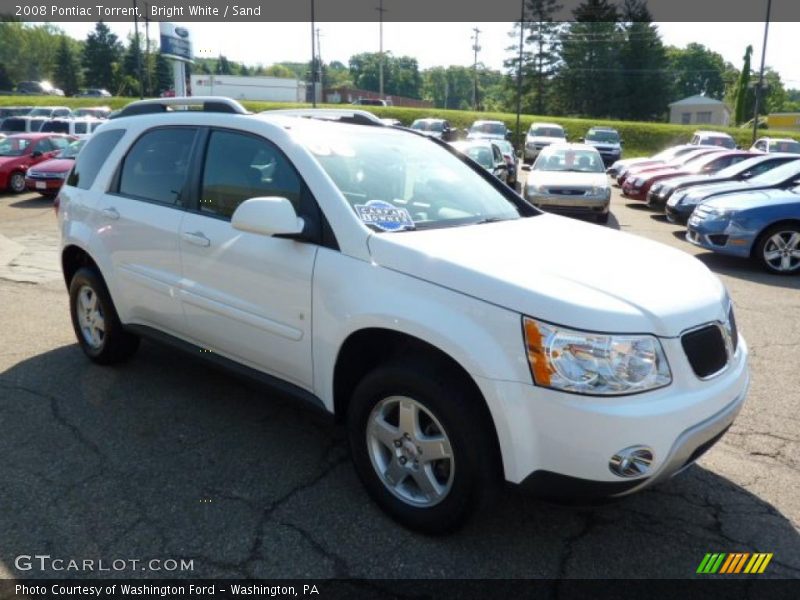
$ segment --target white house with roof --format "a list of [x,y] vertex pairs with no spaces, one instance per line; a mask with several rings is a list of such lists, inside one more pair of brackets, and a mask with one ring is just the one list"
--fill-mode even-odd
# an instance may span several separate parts
[[731,118],[730,110],[724,102],[702,95],[694,95],[669,104],[670,110],[670,123],[689,125],[690,124],[700,124],[728,126]]

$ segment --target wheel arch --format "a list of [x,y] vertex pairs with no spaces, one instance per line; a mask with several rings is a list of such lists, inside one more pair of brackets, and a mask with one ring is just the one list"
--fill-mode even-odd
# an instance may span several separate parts
[[757,252],[760,245],[767,232],[778,226],[785,225],[793,225],[800,229],[800,219],[794,218],[785,218],[771,223],[768,225],[762,228],[756,236],[751,248],[750,254],[752,258],[757,258]]
[[75,244],[71,244],[63,248],[61,255],[61,261],[62,271],[67,288],[69,289],[70,283],[74,275],[79,269],[84,267],[93,268],[103,280],[103,275],[97,263],[85,249]]

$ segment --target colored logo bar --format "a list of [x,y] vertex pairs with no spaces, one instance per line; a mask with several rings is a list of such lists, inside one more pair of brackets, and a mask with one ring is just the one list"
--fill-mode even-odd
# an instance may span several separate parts
[[696,570],[697,574],[759,574],[764,573],[767,566],[773,557],[773,553],[707,553]]

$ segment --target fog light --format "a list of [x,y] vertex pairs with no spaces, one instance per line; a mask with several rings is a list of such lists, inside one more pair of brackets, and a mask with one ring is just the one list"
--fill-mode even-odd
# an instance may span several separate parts
[[652,465],[654,458],[654,454],[651,448],[644,446],[634,446],[623,449],[612,456],[609,462],[609,468],[614,475],[627,478],[640,476],[648,474]]

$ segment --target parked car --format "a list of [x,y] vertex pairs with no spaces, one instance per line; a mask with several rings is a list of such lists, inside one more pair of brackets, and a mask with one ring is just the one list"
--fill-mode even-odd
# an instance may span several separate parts
[[22,81],[17,86],[17,93],[21,95],[45,95],[64,96],[64,92],[58,88],[56,88],[50,83],[46,81]]
[[73,117],[71,109],[65,106],[37,106],[31,110],[28,116],[33,117],[44,117],[49,119],[58,118],[69,118]]
[[425,135],[438,138],[448,142],[454,140],[456,136],[456,130],[453,128],[448,120],[431,118],[424,118],[422,119],[417,119],[411,124],[411,128]]
[[18,116],[20,117],[9,117],[4,119],[0,124],[0,131],[4,132],[8,134],[38,132],[48,119],[44,117]]
[[0,142],[0,190],[6,190],[16,193],[25,191],[25,174],[28,168],[53,157],[58,152],[67,146],[72,140],[66,136],[36,133],[29,134],[18,134],[9,136]]
[[527,164],[531,163],[536,159],[543,148],[554,143],[560,144],[566,142],[566,134],[564,130],[560,125],[548,123],[532,123],[527,133],[523,154],[523,161]]
[[603,159],[604,165],[608,166],[619,160],[621,156],[623,141],[616,130],[609,127],[596,126],[590,128],[582,142],[588,145],[594,146],[598,151]]
[[488,139],[495,140],[500,139],[504,140],[509,138],[511,133],[502,121],[478,120],[471,125],[467,132],[467,140]]
[[649,175],[657,171],[682,169],[690,162],[704,156],[723,151],[718,148],[708,147],[702,147],[690,152],[685,153],[678,157],[672,160],[662,164],[656,164],[636,166],[632,167],[621,173],[617,180],[621,187],[624,194],[629,196],[638,195],[642,185]]
[[757,260],[767,272],[783,275],[800,275],[800,186],[788,189],[770,189],[729,194],[712,199],[697,206],[688,222],[687,241],[715,252]]
[[648,204],[654,206],[665,206],[674,193],[680,193],[690,189],[695,190],[702,186],[735,181],[744,181],[768,171],[789,161],[798,159],[794,154],[772,154],[767,156],[763,155],[756,155],[731,165],[713,174],[688,175],[657,182],[650,189],[647,195]]
[[507,168],[507,178],[506,182],[512,187],[516,187],[519,162],[513,144],[507,140],[492,140],[494,144],[498,146],[506,162]]
[[563,143],[550,145],[542,149],[530,170],[525,183],[524,197],[535,206],[544,210],[578,216],[588,216],[600,223],[608,222],[611,191],[604,169],[602,158],[596,148],[588,145]]
[[86,137],[70,143],[67,147],[60,151],[52,158],[41,162],[27,169],[25,176],[25,185],[28,190],[37,192],[44,196],[53,197],[58,193],[71,169],[80,150],[86,144]]
[[352,102],[353,105],[369,106],[373,106],[384,107],[389,106],[389,104],[386,100],[382,99],[366,98],[359,98]]
[[711,152],[695,158],[678,167],[665,167],[661,169],[644,171],[640,176],[632,179],[629,178],[623,186],[623,194],[630,198],[640,200],[649,200],[652,207],[657,208],[663,206],[659,202],[659,197],[648,194],[654,184],[680,177],[685,176],[714,174],[727,167],[752,157],[753,153],[737,150],[727,151]]
[[86,117],[90,117],[100,119],[107,119],[113,110],[107,106],[98,106],[96,107],[83,107],[73,110],[73,117],[77,118]]
[[703,145],[720,146],[729,149],[735,149],[737,146],[735,140],[728,134],[716,131],[707,131],[699,130],[694,133],[692,138],[689,144],[696,145]]
[[[380,121],[386,125],[394,127],[398,126],[402,126],[402,122],[398,119],[390,118],[382,118]],[[109,113],[111,112],[109,109]]]
[[90,135],[101,125],[105,123],[105,120],[93,118],[84,118],[62,119],[58,118],[56,119],[51,119],[45,122],[40,129],[41,132],[61,133],[77,137],[84,137]]
[[728,194],[753,191],[765,189],[786,189],[800,184],[800,158],[770,169],[766,172],[744,181],[734,181],[704,186],[673,194],[665,208],[668,220],[679,223],[685,223],[698,205],[717,196]]
[[688,144],[684,144],[667,148],[656,154],[650,157],[642,157],[627,159],[623,159],[615,162],[607,169],[607,173],[613,178],[617,180],[626,176],[628,170],[639,167],[656,165],[665,163],[675,159],[686,153],[697,150],[697,146]]
[[800,154],[800,142],[792,139],[784,138],[775,138],[765,137],[757,140],[750,149],[753,151],[758,151],[768,153],[787,153]]
[[474,161],[483,168],[503,182],[508,183],[509,172],[507,163],[500,148],[495,140],[474,139],[451,143],[451,146]]
[[112,97],[112,94],[105,89],[99,88],[91,88],[84,90],[75,95],[75,97],[100,97],[105,98]]
[[0,109],[0,122],[4,119],[9,117],[20,116],[24,116],[28,114],[33,108],[33,106],[2,106]]
[[723,436],[743,405],[749,381],[747,344],[735,329],[732,302],[719,278],[691,255],[643,238],[541,212],[454,149],[402,129],[264,113],[251,115],[235,101],[176,98],[177,103],[197,102],[201,110],[163,111],[173,100],[157,99],[135,103],[89,138],[59,195],[60,260],[69,292],[69,309],[78,344],[88,358],[103,366],[132,358],[143,335],[171,342],[198,357],[233,366],[344,422],[356,472],[377,504],[400,523],[429,533],[458,527],[501,480],[548,496],[620,496],[660,483],[688,466]]

